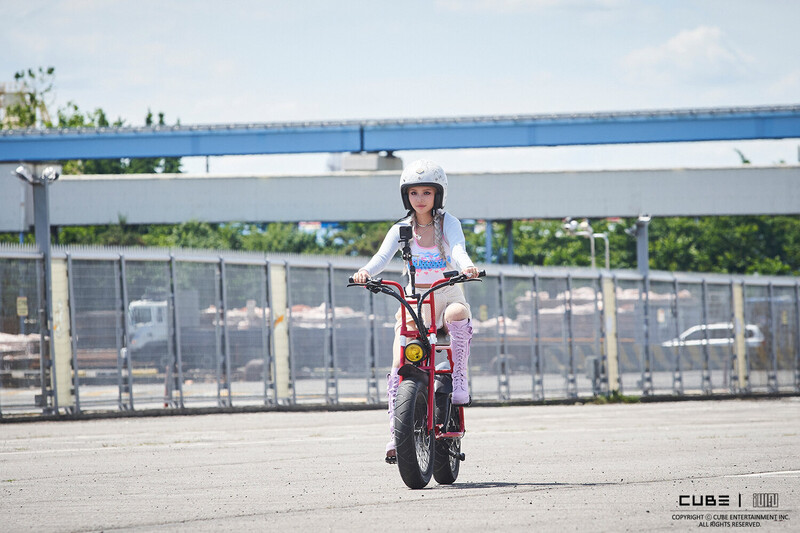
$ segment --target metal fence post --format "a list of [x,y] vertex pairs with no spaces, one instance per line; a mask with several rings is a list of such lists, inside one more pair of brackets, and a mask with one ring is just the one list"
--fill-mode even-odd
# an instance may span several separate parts
[[567,304],[564,309],[567,315],[568,335],[568,365],[566,379],[566,393],[568,398],[573,398],[577,397],[577,385],[575,371],[575,364],[574,360],[575,344],[573,329],[573,302],[572,279],[571,274],[568,273],[566,278],[567,294]]
[[734,283],[732,279],[728,283],[729,288],[730,306],[730,322],[733,327],[733,334],[734,338],[730,345],[729,359],[726,365],[725,372],[730,375],[728,389],[733,394],[736,390],[736,380],[738,376],[736,369],[737,356],[736,351],[736,333],[737,329],[736,324],[736,309]]
[[114,274],[113,278],[114,284],[114,302],[115,300],[114,325],[115,330],[114,336],[116,352],[117,370],[117,402],[119,410],[127,410],[129,406],[125,398],[127,392],[127,378],[125,374],[127,365],[125,358],[124,344],[122,339],[123,333],[123,327],[120,318],[124,318],[124,309],[121,309],[122,304],[121,271],[120,265],[116,262],[113,263]]
[[592,387],[594,395],[607,393],[608,389],[607,385],[606,362],[606,358],[602,344],[605,337],[605,326],[603,313],[601,311],[599,300],[602,289],[602,273],[599,273],[597,278],[593,278],[594,285],[593,290],[594,316],[593,339],[593,352],[600,355],[596,365],[592,370]]
[[774,304],[775,300],[774,295],[774,288],[772,282],[768,283],[768,296],[769,300],[768,313],[769,318],[768,322],[771,333],[770,346],[770,358],[771,368],[768,374],[768,390],[772,393],[777,393],[779,389],[777,379],[777,326],[775,318]]
[[[222,396],[225,391],[224,385],[225,381],[224,377],[225,367],[223,342],[224,344],[223,333],[225,318],[223,311],[223,305],[221,301],[221,281],[219,259],[214,263],[214,279],[213,283],[215,315],[214,326],[214,358],[213,363],[217,388],[217,406],[223,406],[224,404]],[[176,298],[178,293],[176,291]]]
[[500,350],[497,367],[498,397],[499,401],[507,401],[510,397],[510,392],[507,359],[508,355],[507,346],[507,313],[505,307],[505,278],[503,272],[499,272],[499,279],[498,295],[499,301],[499,308],[498,321],[501,316],[504,322],[500,331]]
[[796,392],[800,392],[800,283],[795,283],[794,289],[795,301],[795,327],[794,338],[795,358],[794,381],[794,387]]
[[219,285],[219,315],[222,325],[221,331],[222,335],[221,344],[222,352],[221,363],[222,367],[219,377],[221,378],[218,382],[218,405],[222,407],[232,407],[231,374],[230,345],[230,340],[228,324],[228,313],[227,298],[226,265],[224,257],[220,257],[218,265]]
[[338,377],[337,372],[336,341],[335,328],[336,324],[335,305],[335,298],[333,284],[334,275],[332,263],[328,262],[328,287],[325,305],[326,309],[325,316],[326,328],[328,332],[329,343],[329,350],[327,356],[325,375],[326,389],[326,403],[331,404],[338,404],[339,400]]
[[[678,395],[684,394],[683,393],[682,358],[684,347],[681,343],[673,347],[675,359],[673,371],[673,394]],[[679,288],[679,283],[677,277],[673,275],[673,287],[674,297],[672,311],[675,329],[675,339],[679,339],[681,334],[680,321]]]
[[643,334],[644,344],[642,354],[643,354],[641,383],[642,393],[645,397],[653,394],[652,368],[652,361],[650,345],[650,278],[647,272],[643,278],[644,304],[643,329]]
[[129,300],[127,282],[126,260],[124,254],[120,254],[119,258],[120,264],[120,279],[122,304],[123,346],[122,351],[124,364],[127,369],[127,381],[128,403],[131,410],[135,408],[134,404],[133,383],[133,368],[131,355],[129,350],[130,332],[128,316]]
[[532,278],[533,288],[533,317],[531,324],[533,328],[532,335],[532,356],[533,360],[531,365],[532,371],[532,399],[535,401],[542,401],[546,398],[544,392],[541,353],[541,339],[540,326],[539,303],[538,274],[534,273]]
[[702,306],[702,318],[704,326],[704,336],[705,342],[703,345],[703,360],[702,383],[703,394],[712,394],[712,388],[710,370],[710,364],[709,331],[707,326],[709,322],[708,317],[708,296],[707,283],[704,277],[701,284]]
[[617,280],[615,275],[603,277],[603,291],[605,328],[604,328],[606,347],[604,355],[605,360],[606,384],[609,393],[621,393],[621,384],[619,368],[620,345],[617,307]]
[[367,356],[367,402],[371,404],[380,404],[380,394],[377,377],[377,355],[379,351],[378,342],[377,325],[374,300],[374,294],[368,291],[364,291],[368,304],[369,315],[368,316],[368,324],[369,328]]
[[171,341],[173,350],[169,350],[172,360],[168,368],[166,378],[168,386],[167,386],[165,402],[174,407],[175,403],[172,392],[177,388],[179,396],[177,406],[184,409],[183,380],[183,372],[179,310],[177,295],[178,290],[177,275],[177,263],[174,255],[170,253],[170,261],[169,265],[170,273],[170,301],[172,308],[172,334],[167,336]]
[[66,255],[67,263],[68,293],[71,338],[73,377],[73,393],[75,400],[74,412],[80,412],[79,380],[80,379],[79,372],[80,371],[77,356],[77,345],[76,322],[75,318],[76,312],[73,280],[74,274],[71,254],[67,251]]
[[274,380],[275,374],[273,365],[274,341],[272,333],[271,322],[267,322],[267,310],[273,317],[273,309],[271,303],[270,262],[265,259],[264,269],[260,270],[262,277],[261,276],[262,319],[261,323],[262,337],[263,363],[264,393],[264,401],[265,405],[273,405],[277,400],[275,393]]
[[[750,373],[750,364],[749,351],[745,345],[743,360],[743,367],[744,377],[740,377],[740,386],[741,392],[747,393],[751,392]],[[742,328],[746,328],[747,318],[747,300],[746,295],[747,285],[744,280],[741,285],[742,297],[742,318],[743,316]]]
[[291,390],[291,404],[297,404],[295,375],[296,376],[294,356],[295,353],[294,338],[292,323],[292,309],[293,303],[291,285],[291,267],[287,261],[285,264],[286,285],[287,317],[289,367],[289,386]]

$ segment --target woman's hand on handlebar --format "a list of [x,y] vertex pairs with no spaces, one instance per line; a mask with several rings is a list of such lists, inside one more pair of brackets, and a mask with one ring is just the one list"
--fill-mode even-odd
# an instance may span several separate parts
[[362,269],[355,273],[352,277],[353,282],[362,284],[367,282],[370,278],[369,273],[365,270]]
[[477,268],[473,266],[465,268],[462,272],[462,275],[466,276],[468,278],[477,278],[479,274],[479,272]]

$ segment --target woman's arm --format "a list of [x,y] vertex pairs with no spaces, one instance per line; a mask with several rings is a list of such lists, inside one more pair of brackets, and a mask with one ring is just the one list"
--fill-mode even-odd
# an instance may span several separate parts
[[399,248],[399,225],[395,224],[390,228],[385,237],[383,242],[378,251],[365,266],[360,269],[360,271],[366,271],[369,276],[374,276],[382,272],[396,253]]
[[465,239],[460,221],[454,216],[446,212],[444,217],[443,226],[443,234],[448,243],[450,250],[451,258],[455,266],[462,272],[467,269],[474,269],[474,265],[471,260],[466,250]]

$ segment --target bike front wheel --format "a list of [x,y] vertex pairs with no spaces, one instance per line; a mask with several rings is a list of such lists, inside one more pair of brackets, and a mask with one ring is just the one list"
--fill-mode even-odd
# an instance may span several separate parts
[[413,379],[406,379],[399,386],[396,399],[394,432],[395,436],[397,463],[402,479],[407,486],[413,489],[419,489],[425,487],[431,479],[433,468],[434,441],[433,430],[428,430],[428,407],[427,403],[428,387]]

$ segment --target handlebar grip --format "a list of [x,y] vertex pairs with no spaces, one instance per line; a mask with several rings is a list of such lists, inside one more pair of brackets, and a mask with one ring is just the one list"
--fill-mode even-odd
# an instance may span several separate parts
[[349,283],[355,283],[354,279],[352,278],[354,277],[349,277],[348,280]]
[[484,270],[480,270],[478,274],[479,279],[481,277],[485,277],[486,275],[486,271]]

